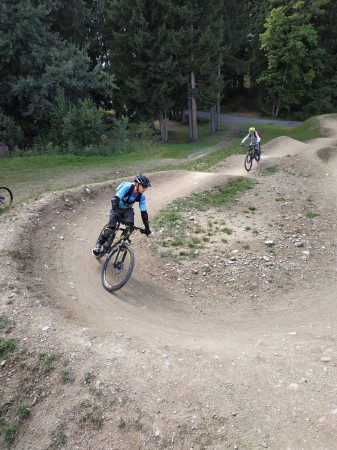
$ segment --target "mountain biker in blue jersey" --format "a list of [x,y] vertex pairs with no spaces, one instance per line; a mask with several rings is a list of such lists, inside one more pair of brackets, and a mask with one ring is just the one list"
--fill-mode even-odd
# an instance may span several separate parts
[[142,219],[145,229],[145,233],[148,237],[151,233],[146,205],[145,190],[152,185],[151,184],[149,178],[142,174],[138,174],[134,179],[134,183],[124,181],[118,186],[116,194],[111,201],[112,207],[108,224],[104,228],[98,239],[95,247],[92,251],[92,254],[96,257],[100,255],[102,246],[109,238],[115,229],[116,223],[122,220],[127,224],[134,225],[134,215],[133,204],[138,201]]
[[240,145],[243,146],[246,140],[250,139],[250,143],[254,145],[255,151],[259,154],[257,155],[261,155],[261,139],[259,133],[257,132],[255,127],[250,127],[247,135],[242,141]]

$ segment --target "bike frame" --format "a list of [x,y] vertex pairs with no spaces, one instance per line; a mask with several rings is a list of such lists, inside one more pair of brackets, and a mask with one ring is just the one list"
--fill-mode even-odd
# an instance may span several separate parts
[[[116,235],[120,230],[121,234],[117,239],[116,241],[112,241],[111,245],[112,244],[107,253],[107,255],[111,253],[114,249],[118,247],[121,248],[123,244],[127,243],[125,242],[131,243],[130,238],[131,234],[136,230],[138,230],[143,233],[144,233],[144,229],[131,225],[124,224],[126,228],[120,228],[120,225],[124,223],[119,221],[116,225],[116,230],[115,228],[114,235],[115,235],[113,239],[115,239]],[[118,250],[117,255],[119,255],[119,251]]]
[[254,157],[256,151],[255,149],[255,145],[252,143],[250,143],[248,147],[248,154],[249,152],[251,156]]

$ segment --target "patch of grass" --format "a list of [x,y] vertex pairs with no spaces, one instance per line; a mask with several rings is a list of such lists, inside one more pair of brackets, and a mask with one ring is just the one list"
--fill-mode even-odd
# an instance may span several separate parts
[[168,210],[163,213],[156,219],[156,223],[158,227],[163,227],[167,225],[173,226],[179,223],[180,225],[184,223],[185,223],[180,213],[176,211]]
[[62,383],[64,384],[68,384],[73,382],[74,381],[74,377],[73,375],[69,369],[62,369],[61,371],[61,375]]
[[[239,145],[250,124],[248,119],[246,123],[235,125],[238,129],[234,138],[230,137],[233,142],[206,156],[180,164],[173,165],[167,162],[167,158],[180,159],[197,153],[206,148],[217,145],[223,140],[229,129],[232,137],[232,129],[222,123],[220,132],[212,133],[210,125],[207,121],[198,125],[198,141],[192,143],[189,139],[189,131],[187,125],[174,123],[169,130],[170,141],[164,144],[154,143],[143,145],[136,143],[131,144],[126,148],[116,150],[113,155],[105,156],[109,152],[101,152],[100,146],[93,148],[90,155],[74,155],[70,154],[56,155],[20,155],[20,157],[2,158],[1,162],[2,170],[2,183],[11,187],[16,196],[16,204],[28,199],[35,199],[46,192],[73,188],[81,185],[111,180],[111,164],[117,172],[126,176],[134,176],[135,164],[148,168],[151,161],[162,161],[162,166],[157,165],[155,170],[168,170],[174,168],[183,168],[193,170],[208,170],[229,156],[235,154],[244,154],[246,150]],[[259,124],[259,129],[262,134],[264,144],[279,136],[289,136],[304,142],[311,139],[324,136],[320,129],[318,117],[314,117],[297,126],[286,126],[274,124]]]
[[274,174],[277,172],[278,172],[278,166],[274,166],[276,165],[268,167],[263,170],[262,170],[261,174],[262,176],[266,176]]
[[10,445],[11,444],[13,443],[17,435],[19,430],[17,425],[12,424],[8,424],[4,429],[3,431],[3,435],[5,443]]
[[54,366],[54,362],[60,359],[61,355],[57,353],[52,354],[48,354],[42,353],[38,355],[38,359],[36,363],[32,366],[32,370],[35,372],[39,372],[45,374],[46,374],[50,372],[55,368]]
[[197,255],[195,252],[196,251],[189,250],[191,251],[185,250],[180,250],[178,254],[179,254],[180,257],[183,257],[188,260],[192,260],[196,259]]
[[180,247],[184,245],[184,240],[180,237],[178,237],[172,241],[171,244],[174,247]]
[[199,237],[192,237],[191,239],[191,243],[196,246],[201,243],[201,241]]
[[6,357],[13,353],[17,350],[17,345],[18,347],[17,341],[12,339],[8,339],[8,340],[0,338],[0,356],[2,357]]
[[174,251],[168,250],[163,250],[160,252],[160,256],[164,259],[166,259],[170,260],[174,259],[175,255],[173,252]]
[[6,328],[7,326],[12,325],[13,325],[14,322],[5,315],[0,315],[0,330],[2,330]]
[[79,422],[83,425],[89,423],[93,425],[97,428],[101,428],[101,427],[103,423],[103,413],[101,407],[97,405],[91,405],[87,402],[82,402],[80,406],[82,408],[86,410],[82,416]]
[[[111,145],[107,146],[107,151],[102,152],[99,146],[87,155],[77,155],[69,154],[57,155],[53,154],[37,155],[21,155],[20,157],[2,158],[2,183],[10,185],[16,196],[16,205],[20,201],[37,198],[45,192],[71,188],[85,184],[107,181],[111,179],[111,164],[117,172],[123,173],[127,176],[134,176],[134,166],[143,164],[147,168],[152,161],[162,161],[162,167],[157,166],[157,170],[163,170],[175,167],[171,162],[167,163],[167,159],[178,159],[185,158],[204,149],[217,144],[224,136],[228,129],[226,125],[221,125],[222,133],[212,133],[208,123],[198,126],[198,142],[191,142],[189,138],[189,131],[187,125],[182,125],[180,131],[181,139],[174,139],[174,131],[170,132],[173,141],[164,144],[152,142],[145,145],[138,141],[130,144],[128,148],[118,149],[111,155]],[[74,179],[73,173],[77,173]]]
[[13,207],[13,205],[9,205],[5,206],[2,206],[0,209],[0,215],[3,215],[9,212]]
[[246,179],[236,181],[227,186],[217,186],[203,192],[191,194],[190,196],[180,199],[178,199],[172,203],[172,207],[176,208],[177,211],[187,211],[192,210],[201,211],[205,211],[212,207],[224,207],[233,204],[235,204],[239,195],[247,190],[252,189],[256,183],[256,180]]
[[[208,220],[207,227],[204,231],[199,225],[196,226],[193,221],[187,220],[183,215],[192,210],[201,211],[208,210],[212,207],[228,207],[236,202],[241,193],[253,187],[256,183],[254,180],[248,180],[244,179],[232,183],[225,187],[221,186],[217,186],[197,194],[193,194],[183,199],[178,199],[171,203],[166,210],[154,219],[154,228],[160,231],[160,239],[153,240],[153,249],[163,257],[173,259],[177,256],[192,259],[197,258],[197,253],[190,250],[205,248],[204,243],[209,241],[212,236],[216,233],[222,232],[228,235],[232,234],[233,230],[228,227],[213,226],[217,221]],[[162,249],[170,245],[171,251],[164,250]]]
[[104,393],[102,389],[94,387],[91,387],[90,389],[90,393],[94,396],[99,399],[102,399],[104,397]]
[[86,372],[84,375],[84,381],[86,384],[90,384],[93,380],[94,379],[94,375],[90,372]]
[[16,285],[5,283],[0,283],[0,291],[5,292],[3,291],[7,291],[5,290],[11,291],[15,293],[20,293],[20,289]]
[[257,289],[258,289],[258,285],[254,283],[249,283],[247,287],[249,289],[247,290],[253,291]]
[[100,407],[99,406],[95,406],[90,416],[90,420],[92,424],[98,428],[99,428],[102,426],[103,422],[103,413]]
[[286,135],[294,139],[296,139],[302,142],[307,142],[313,139],[319,138],[320,137],[324,137],[326,134],[321,130],[318,116],[314,116],[293,128],[288,131]]
[[225,227],[221,229],[221,232],[226,233],[224,234],[230,235],[234,232],[233,231],[231,228]]
[[315,212],[310,212],[309,210],[306,214],[306,217],[310,219],[316,218],[316,217],[320,216],[320,214]]
[[283,203],[285,201],[285,197],[281,196],[279,196],[275,198],[275,201],[280,202],[282,201]]
[[203,233],[205,231],[201,226],[197,225],[193,230],[194,233],[197,234]]
[[60,424],[52,433],[51,438],[51,443],[48,448],[48,450],[58,450],[64,447],[67,441],[67,436],[65,433],[65,426],[64,424]]
[[31,411],[29,407],[25,404],[21,404],[17,406],[17,413],[19,417],[20,421],[21,420],[27,419],[30,415]]

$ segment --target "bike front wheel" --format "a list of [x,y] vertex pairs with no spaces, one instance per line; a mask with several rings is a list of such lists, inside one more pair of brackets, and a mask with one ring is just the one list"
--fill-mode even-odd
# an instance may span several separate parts
[[123,287],[127,282],[130,278],[134,268],[135,260],[134,252],[132,248],[127,244],[122,245],[117,247],[112,250],[107,257],[103,265],[102,270],[101,277],[103,286],[107,291],[112,292],[116,291]]
[[250,153],[247,153],[244,161],[244,165],[246,170],[249,171],[251,170],[252,164],[253,160],[252,162],[252,157]]
[[13,194],[9,188],[5,187],[0,187],[0,208],[3,208],[9,205],[13,202]]

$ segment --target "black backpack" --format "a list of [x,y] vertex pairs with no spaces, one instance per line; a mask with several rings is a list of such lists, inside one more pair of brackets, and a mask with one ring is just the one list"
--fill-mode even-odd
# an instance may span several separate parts
[[[131,185],[128,191],[124,196],[122,199],[123,202],[129,205],[130,205],[136,202],[139,202],[141,198],[142,194],[140,193],[138,193],[135,199],[136,200],[130,201],[130,199],[131,195],[135,186],[135,184],[131,184]],[[117,192],[128,182],[125,181],[121,183],[120,184],[117,188]]]

